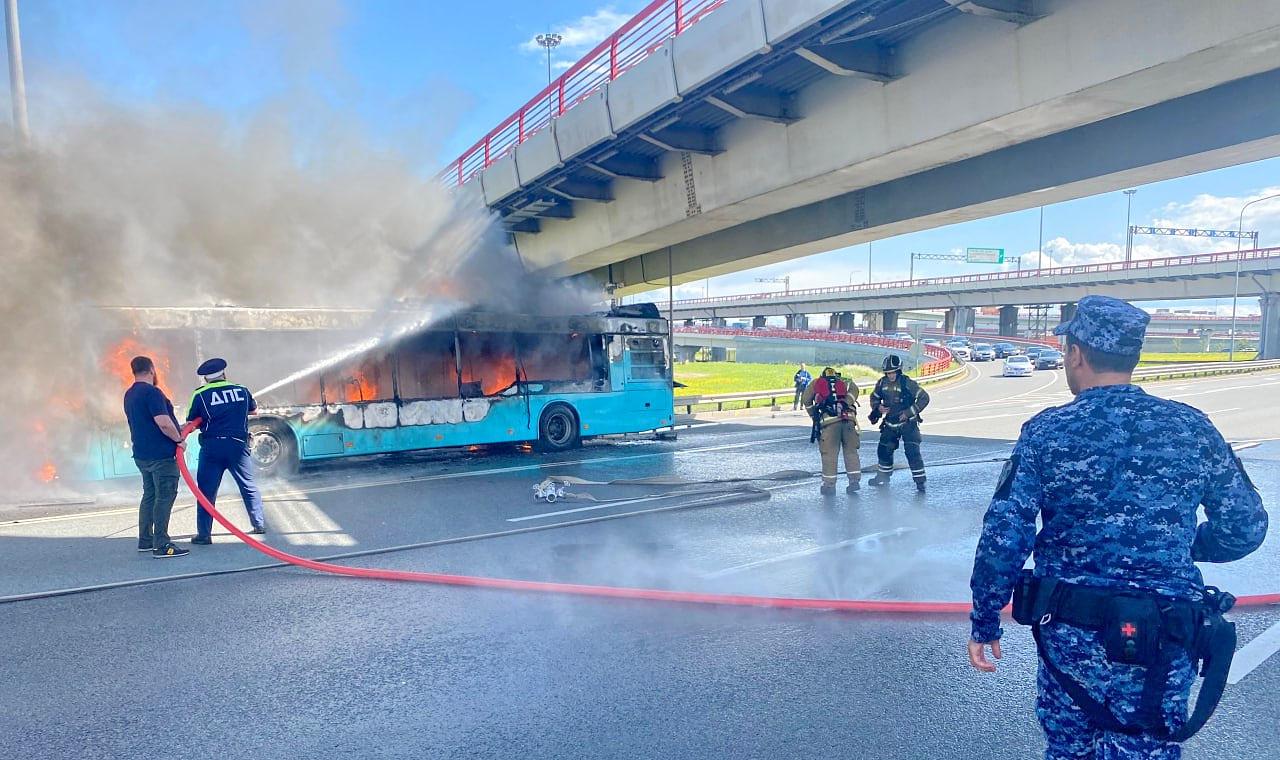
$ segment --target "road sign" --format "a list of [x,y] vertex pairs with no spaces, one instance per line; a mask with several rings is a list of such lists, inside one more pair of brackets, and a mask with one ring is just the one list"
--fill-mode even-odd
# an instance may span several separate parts
[[966,249],[966,262],[971,263],[981,263],[1000,264],[1004,263],[1005,257],[1005,249],[997,248],[979,248],[971,247]]

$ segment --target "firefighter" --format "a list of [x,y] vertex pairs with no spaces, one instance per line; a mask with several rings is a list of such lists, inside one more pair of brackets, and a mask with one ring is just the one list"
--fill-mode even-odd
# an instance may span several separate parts
[[920,448],[922,439],[918,423],[922,421],[920,414],[930,402],[929,394],[902,372],[902,358],[896,355],[887,355],[882,362],[883,376],[877,383],[870,397],[870,420],[872,424],[880,423],[880,439],[877,449],[878,471],[870,482],[874,485],[887,485],[893,470],[894,453],[901,441],[918,492],[924,493],[926,479],[923,459]]
[[[256,402],[246,387],[226,381],[227,361],[215,357],[201,364],[196,372],[204,378],[205,383],[193,393],[187,416],[188,421],[200,418],[200,447],[197,480],[198,487],[214,504],[224,473],[229,470],[238,487],[250,519],[253,534],[264,534],[266,530],[262,499],[254,480],[254,473],[249,444],[248,415],[256,410]],[[190,543],[198,545],[211,545],[212,516],[202,507],[197,507],[197,533]]]
[[856,418],[856,400],[860,392],[856,384],[844,380],[832,367],[825,367],[818,379],[809,383],[802,395],[802,403],[813,419],[813,435],[810,441],[818,440],[822,465],[822,494],[834,493],[837,476],[837,462],[843,446],[845,470],[848,478],[847,493],[854,493],[859,489],[860,469],[858,450],[860,441]]

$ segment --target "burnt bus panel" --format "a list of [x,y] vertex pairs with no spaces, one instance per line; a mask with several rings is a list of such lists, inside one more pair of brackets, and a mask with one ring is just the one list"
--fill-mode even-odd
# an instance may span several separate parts
[[342,434],[307,435],[302,436],[302,457],[318,457],[342,454],[344,452]]

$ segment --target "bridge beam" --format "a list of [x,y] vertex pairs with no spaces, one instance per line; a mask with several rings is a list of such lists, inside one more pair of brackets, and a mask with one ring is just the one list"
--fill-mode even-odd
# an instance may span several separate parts
[[757,316],[752,318],[752,328],[764,328],[767,322],[766,317],[762,316]]
[[783,93],[760,89],[744,90],[728,94],[708,96],[705,101],[739,118],[763,120],[785,125],[798,121],[799,117],[794,113],[793,98]]
[[548,188],[553,193],[570,200],[577,200],[603,202],[611,202],[614,198],[610,183],[606,182],[602,183],[570,178],[567,178]]
[[607,158],[588,163],[588,167],[597,172],[611,178],[631,179],[650,182],[655,182],[663,178],[657,161],[651,158],[621,153],[617,153]]
[[720,144],[714,131],[699,128],[672,126],[666,128],[638,135],[639,139],[671,152],[683,152],[711,156],[721,154],[725,150]]
[[880,45],[870,40],[859,42],[837,43],[823,45],[815,44],[799,48],[795,51],[796,55],[837,76],[856,77],[884,83],[898,78],[892,67],[892,49]]
[[1032,13],[1031,0],[946,0],[949,4],[962,12],[977,16],[991,18],[1020,25],[1027,24],[1043,16]]
[[1259,358],[1266,359],[1280,359],[1280,293],[1270,292],[1260,298],[1262,315],[1259,331],[1260,335]]
[[1007,337],[1017,337],[1019,334],[1019,306],[1002,306],[999,312],[999,335]]

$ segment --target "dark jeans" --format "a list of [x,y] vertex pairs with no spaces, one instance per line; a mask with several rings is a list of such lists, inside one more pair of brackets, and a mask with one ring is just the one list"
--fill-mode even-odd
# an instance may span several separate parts
[[[260,493],[254,481],[253,465],[247,444],[237,440],[225,438],[201,438],[197,476],[198,487],[214,506],[224,473],[229,470],[239,489],[251,522],[256,527],[264,524],[263,504]],[[211,534],[213,518],[203,507],[197,505],[197,536],[207,538]]]
[[170,542],[168,531],[171,512],[176,498],[179,474],[175,458],[155,460],[134,460],[142,475],[143,491],[139,509],[139,547],[159,548]]

